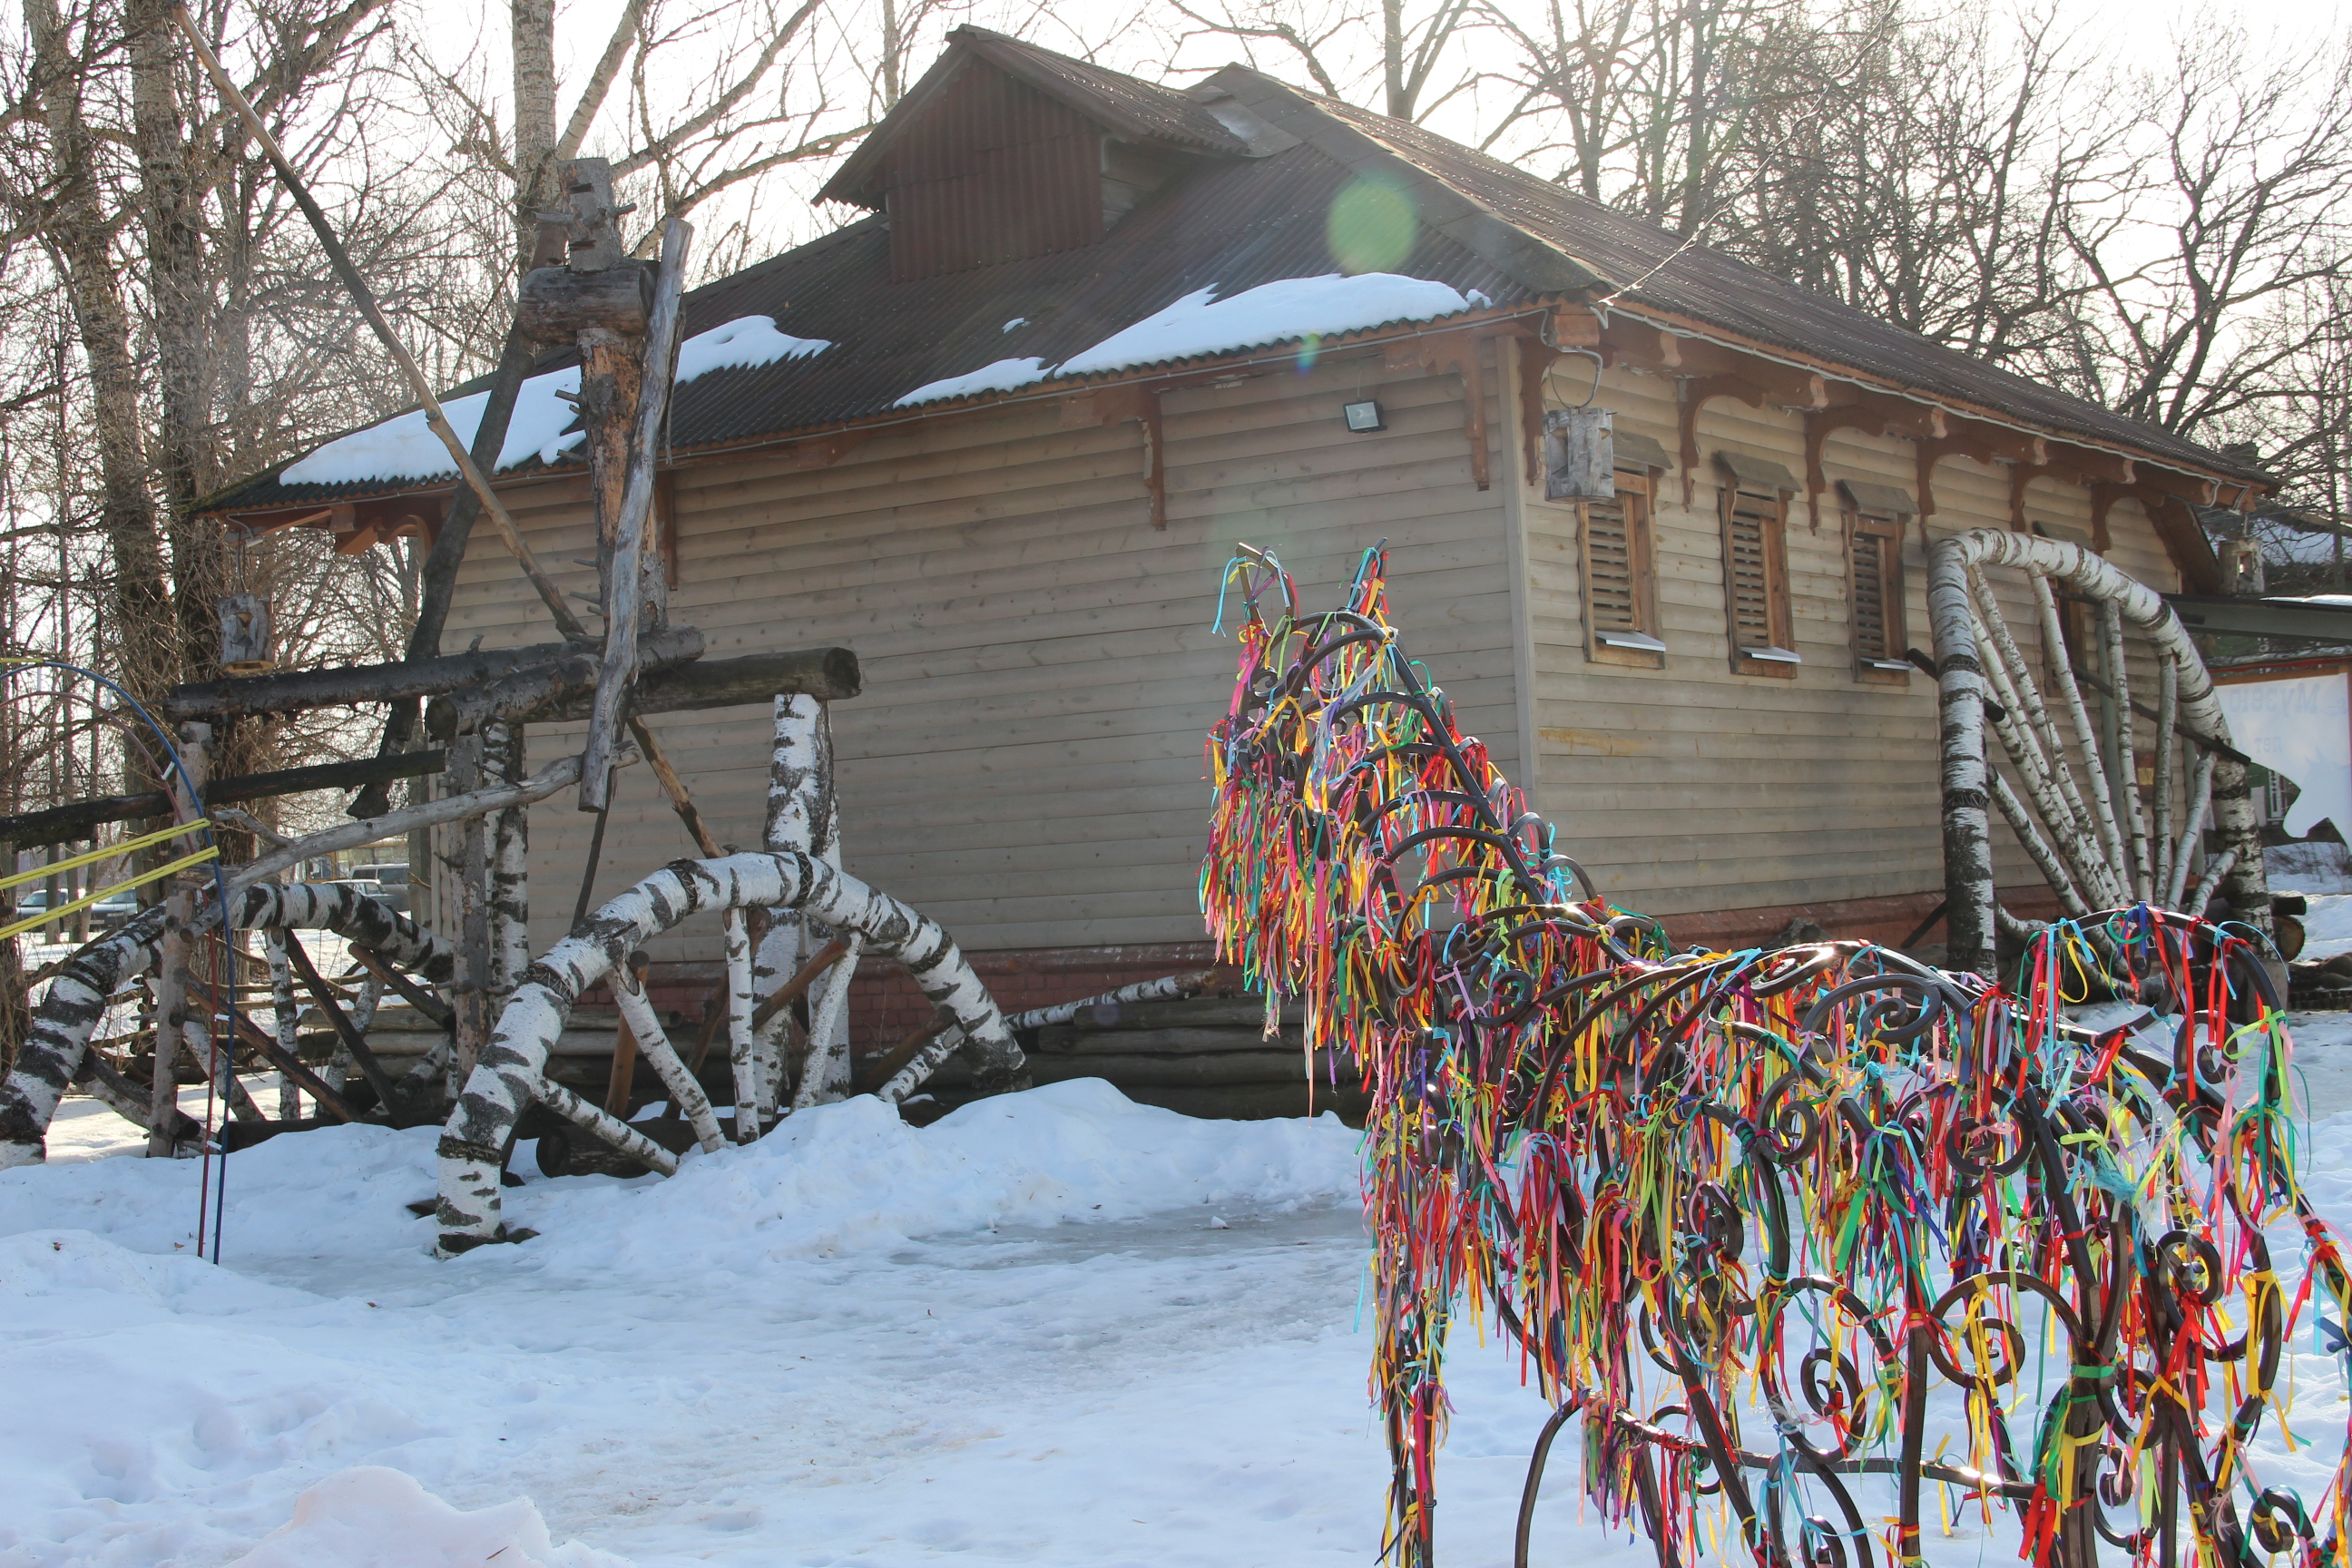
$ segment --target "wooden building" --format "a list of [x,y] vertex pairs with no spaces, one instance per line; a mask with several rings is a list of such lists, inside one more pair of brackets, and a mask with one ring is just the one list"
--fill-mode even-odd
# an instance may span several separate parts
[[[662,510],[673,618],[701,628],[711,657],[835,643],[860,655],[866,689],[834,710],[848,867],[944,921],[1013,1009],[1183,967],[1206,952],[1194,892],[1207,805],[1202,737],[1225,704],[1237,649],[1216,631],[1219,576],[1236,540],[1278,552],[1313,605],[1331,600],[1367,546],[1388,542],[1395,611],[1413,649],[1610,897],[1695,940],[1768,939],[1799,917],[1839,933],[1902,938],[1940,899],[1936,689],[1906,656],[1926,643],[1924,550],[1940,533],[1990,525],[2074,536],[2160,590],[2214,591],[2218,568],[2193,507],[2245,504],[2266,488],[2257,469],[1930,343],[1437,137],[1234,67],[1179,92],[969,27],[825,187],[869,216],[691,294]],[[215,510],[254,525],[327,528],[346,551],[437,524],[453,483],[444,460],[369,468],[369,431],[223,493]],[[770,725],[751,708],[656,721],[723,840],[759,843]],[[501,489],[540,557],[569,590],[595,588],[583,465],[560,435],[502,470]],[[545,641],[545,614],[487,528],[475,532],[444,646]],[[1616,498],[1586,505],[1546,500],[1545,414],[1591,403],[1613,415]],[[534,951],[568,921],[591,829],[565,795],[533,813]],[[597,879],[609,892],[688,848],[648,781],[624,773]],[[574,744],[554,728],[530,742],[542,761]],[[709,959],[701,937],[656,960]],[[2021,856],[2003,880],[2039,885]]]

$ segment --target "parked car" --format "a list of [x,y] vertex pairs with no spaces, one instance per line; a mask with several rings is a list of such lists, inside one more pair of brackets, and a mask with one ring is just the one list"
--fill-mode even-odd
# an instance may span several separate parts
[[113,931],[138,914],[141,909],[138,889],[126,889],[110,894],[90,907],[91,922],[98,930]]
[[338,879],[335,885],[351,887],[367,897],[376,900],[397,910],[405,911],[410,908],[408,891],[404,880],[401,885],[389,885],[374,879],[355,876]]
[[353,879],[376,881],[387,889],[407,887],[409,879],[409,868],[406,863],[386,863],[355,866],[351,874]]

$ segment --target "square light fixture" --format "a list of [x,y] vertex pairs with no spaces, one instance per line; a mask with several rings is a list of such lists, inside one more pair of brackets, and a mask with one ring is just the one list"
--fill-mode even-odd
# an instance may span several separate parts
[[1384,430],[1385,426],[1381,406],[1377,401],[1367,400],[1344,405],[1344,413],[1347,427],[1355,433],[1368,433]]

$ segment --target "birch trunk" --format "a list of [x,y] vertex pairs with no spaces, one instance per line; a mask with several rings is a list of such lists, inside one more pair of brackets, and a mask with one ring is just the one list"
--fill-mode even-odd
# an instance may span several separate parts
[[2147,814],[2139,790],[2128,668],[2119,606],[2109,601],[2102,605],[2102,629],[2110,668],[2116,721],[2116,765],[2126,816],[2125,824],[2131,836],[2128,879],[2137,900],[2146,901],[2153,897]]
[[2077,788],[2054,722],[2029,665],[2009,628],[1997,598],[1980,572],[1969,573],[1971,594],[1977,607],[1976,626],[1980,637],[1991,640],[2000,657],[1984,670],[1998,698],[2010,713],[2009,724],[2018,724],[2020,714],[2038,742],[2037,756],[2046,759],[2045,767],[2063,803],[2061,816],[2044,812],[2044,819],[2063,836],[2078,833],[2087,837],[2094,832],[2091,813]]
[[2208,815],[2214,771],[2219,759],[2211,752],[2202,752],[2192,767],[2188,817],[2176,845],[2170,878],[2161,904],[2168,910],[2180,910],[2197,842]]
[[561,1084],[541,1078],[533,1086],[534,1097],[551,1110],[596,1135],[602,1141],[664,1176],[677,1174],[677,1156]]
[[[0,1170],[44,1160],[46,1132],[64,1089],[82,1070],[88,1043],[118,989],[155,966],[169,906],[157,906],[69,957],[35,1016],[14,1068],[0,1084]],[[401,913],[346,885],[263,883],[233,895],[234,921],[240,929],[331,930],[434,984],[446,985],[454,976],[455,958],[449,943]],[[152,1107],[129,1119],[144,1128],[156,1125]]]
[[730,906],[723,916],[728,1034],[736,1095],[736,1139],[746,1143],[756,1141],[763,1131],[764,1093],[751,1016],[755,1005],[752,988],[751,944],[745,910]]
[[499,1176],[503,1152],[523,1110],[535,1097],[551,1050],[578,997],[656,934],[699,911],[766,906],[803,910],[855,932],[902,962],[934,1005],[953,1010],[983,1089],[1013,1088],[1024,1077],[1024,1061],[1003,1016],[945,930],[908,907],[802,853],[761,854],[674,862],[608,902],[537,962],[499,1017],[496,1033],[475,1072],[467,1079],[438,1145],[440,1254],[449,1256],[502,1237]]
[[[1959,684],[1977,682],[1973,640],[1964,621],[1953,627],[1937,607],[1940,590],[1955,611],[1966,606],[1958,584],[1969,567],[2009,566],[2028,572],[2058,686],[2082,747],[2104,842],[2115,869],[2128,876],[2133,863],[2117,831],[2098,738],[2066,658],[2052,582],[2063,582],[2097,603],[2114,605],[2121,626],[2138,631],[2176,674],[2175,718],[2180,732],[2228,743],[2229,728],[2209,672],[2193,642],[2160,595],[2077,544],[2000,530],[1979,530],[1937,541],[1930,556],[1930,609],[1940,660],[1948,636],[1970,659]],[[2233,918],[2270,936],[2272,920],[2259,841],[2260,823],[2245,783],[2244,765],[2201,749],[2197,772],[2210,776],[2210,797],[2217,832],[2217,858],[2230,856],[2220,889]],[[1982,776],[1981,719],[1966,737],[1953,733],[1952,684],[1946,684],[1947,889],[1968,879],[1954,863],[1955,836],[1969,837],[1965,821],[1956,830],[1951,804],[1955,741],[1974,743]],[[2171,869],[2175,888],[2186,881],[2188,851],[2203,811],[2193,807]],[[1990,860],[1983,873],[1990,888]]]
[[[299,1057],[299,1009],[295,996],[293,977],[282,930],[268,930],[264,932],[264,951],[271,984],[274,1037],[287,1055]],[[290,1078],[281,1075],[279,1119],[289,1121],[299,1119],[300,1091]],[[328,1078],[329,1086],[340,1092],[341,1085]]]
[[625,965],[614,971],[609,983],[622,1016],[637,1042],[637,1048],[665,1084],[680,1115],[693,1129],[705,1152],[718,1153],[727,1143],[709,1098],[667,1038],[656,1010]]
[[[529,963],[528,807],[519,805],[503,808],[490,817],[489,983],[493,1006],[500,1005],[519,983]],[[499,723],[484,727],[485,784],[517,784],[525,778],[525,734],[522,727]]]
[[[176,891],[164,901],[164,927],[157,948],[153,995],[153,1047],[148,1125],[150,1135],[147,1157],[169,1157],[175,1152],[169,1130],[171,1112],[177,1109],[176,1066],[186,1025],[187,985],[193,941],[188,931],[189,894]],[[76,1042],[77,1052],[86,1045],[86,1035]]]
[[2169,660],[2159,659],[2159,694],[2158,742],[2155,760],[2154,804],[2157,861],[2149,898],[2160,900],[2170,883],[2175,826],[2173,794],[2174,757],[2178,741],[2178,671]]
[[1191,998],[1205,989],[1216,972],[1213,969],[1129,984],[1100,995],[1040,1008],[1010,1016],[1007,1024],[1016,1031],[1068,1022],[1083,1012],[1093,1008],[1156,1000]]
[[[492,1002],[488,824],[484,815],[466,818],[460,834],[457,916],[458,972],[453,998],[455,1071],[457,1081],[464,1081],[488,1044],[495,1014]],[[487,734],[457,737],[449,747],[448,793],[462,796],[494,784],[487,774],[490,742]]]
[[[803,693],[773,696],[773,740],[762,845],[768,851],[813,854],[839,868],[833,751],[828,704]],[[761,1005],[812,955],[834,938],[830,930],[822,932],[799,910],[771,909],[753,963],[753,989]],[[756,1030],[766,1109],[774,1109],[785,1088],[784,1046],[793,1020],[779,1010]]]
[[847,1098],[852,1078],[846,1016],[850,986],[864,944],[864,933],[853,931],[848,940],[848,951],[828,973],[826,989],[813,1014],[809,1044],[793,1108],[798,1110]]
[[1966,559],[1944,540],[1930,555],[1927,598],[1938,676],[1941,800],[1946,879],[1947,968],[1991,974],[1994,956],[1994,889],[1988,813],[1990,771],[1984,745],[1984,688],[1969,602]]
[[[87,1042],[105,1015],[117,990],[152,967],[167,919],[167,907],[158,905],[68,958],[35,1014],[12,1070],[0,1084],[0,1169],[41,1163],[45,1157],[45,1133],[65,1090],[81,1073]],[[152,1106],[129,1118],[142,1126],[154,1126]]]

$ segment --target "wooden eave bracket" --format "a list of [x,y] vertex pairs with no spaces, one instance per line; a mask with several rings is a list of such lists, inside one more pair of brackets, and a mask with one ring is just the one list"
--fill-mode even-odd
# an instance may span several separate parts
[[1516,334],[1517,323],[1500,323],[1426,334],[1388,343],[1384,363],[1391,374],[1459,374],[1464,387],[1464,429],[1475,487],[1482,491],[1491,489],[1486,376],[1481,345],[1485,341]]

